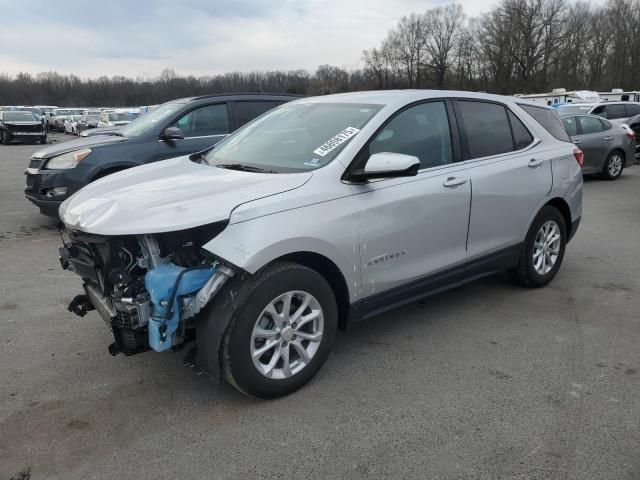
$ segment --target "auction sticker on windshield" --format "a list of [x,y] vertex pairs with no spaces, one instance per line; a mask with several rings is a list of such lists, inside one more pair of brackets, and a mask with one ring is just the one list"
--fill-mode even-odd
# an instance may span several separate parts
[[327,141],[322,145],[312,152],[322,157],[323,157],[358,133],[360,130],[354,127],[348,127]]

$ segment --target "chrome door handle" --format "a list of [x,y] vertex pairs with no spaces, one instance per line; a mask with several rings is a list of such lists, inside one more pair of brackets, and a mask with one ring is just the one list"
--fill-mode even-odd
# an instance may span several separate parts
[[610,140],[614,137],[610,136],[608,136],[603,138],[606,140]]
[[574,145],[575,144],[577,144],[581,143],[581,140],[573,140]]
[[449,177],[443,184],[444,187],[448,187],[449,188],[465,184],[467,180],[468,179],[464,178]]
[[528,163],[528,166],[531,168],[535,168],[541,165],[542,165],[543,161],[542,160],[534,159],[530,159]]

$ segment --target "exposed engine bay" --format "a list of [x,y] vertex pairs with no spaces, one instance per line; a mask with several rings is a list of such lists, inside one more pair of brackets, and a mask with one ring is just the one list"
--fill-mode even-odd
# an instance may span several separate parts
[[71,230],[61,230],[63,245],[58,251],[62,268],[77,273],[83,280],[84,294],[74,298],[67,309],[81,316],[94,309],[100,314],[113,333],[114,341],[108,348],[112,355],[119,353],[131,355],[151,349],[160,352],[183,345],[194,337],[194,319],[234,273],[234,269],[200,247],[225,228],[225,221],[185,230],[150,235],[106,236]]

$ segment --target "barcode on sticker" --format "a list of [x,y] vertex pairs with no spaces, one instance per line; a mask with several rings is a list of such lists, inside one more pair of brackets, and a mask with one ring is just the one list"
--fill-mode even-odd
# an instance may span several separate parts
[[322,145],[312,152],[322,157],[323,157],[358,133],[360,130],[354,127],[348,127],[327,141]]

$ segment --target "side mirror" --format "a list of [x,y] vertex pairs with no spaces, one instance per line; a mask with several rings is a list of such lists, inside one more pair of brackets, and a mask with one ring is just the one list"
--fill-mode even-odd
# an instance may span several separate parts
[[181,129],[177,127],[169,127],[164,130],[164,131],[162,135],[162,139],[167,140],[173,140],[184,139],[184,135]]
[[350,179],[354,181],[366,181],[371,179],[405,177],[414,176],[418,173],[420,162],[418,158],[414,156],[396,153],[386,152],[382,152],[371,155],[363,169],[354,170],[350,175]]

